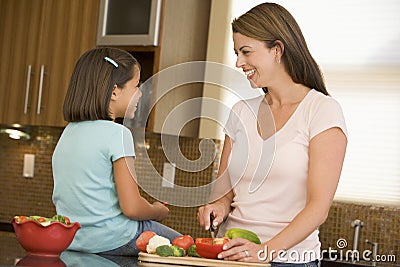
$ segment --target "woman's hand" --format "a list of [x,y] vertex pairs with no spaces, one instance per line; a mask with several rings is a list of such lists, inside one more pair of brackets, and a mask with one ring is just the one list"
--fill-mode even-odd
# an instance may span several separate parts
[[265,244],[256,244],[252,242],[245,239],[239,238],[235,238],[226,243],[223,248],[225,250],[219,254],[218,258],[226,260],[231,260],[235,261],[265,263],[269,261],[265,255]]
[[215,227],[222,223],[227,214],[226,210],[223,204],[218,202],[217,202],[203,206],[198,209],[198,214],[197,214],[200,226],[204,227],[206,231],[207,230],[209,229],[211,224],[210,219],[210,215],[213,214],[214,218],[213,222],[212,222]]
[[153,207],[157,210],[159,215],[153,220],[160,222],[165,219],[168,215],[169,214],[169,210],[167,206],[164,204],[157,201],[152,203]]

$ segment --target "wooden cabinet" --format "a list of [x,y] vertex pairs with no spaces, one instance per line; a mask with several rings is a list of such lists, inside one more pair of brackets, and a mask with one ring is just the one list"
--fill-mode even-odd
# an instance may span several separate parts
[[[159,69],[162,70],[181,63],[193,61],[205,61],[207,54],[207,44],[209,27],[209,23],[211,0],[165,0],[163,8],[162,29],[160,41],[161,46],[159,64]],[[203,93],[203,83],[189,83],[172,89],[156,103],[153,127],[154,132],[163,132],[163,125],[167,117],[174,108],[188,100],[201,97]],[[174,121],[178,124],[174,128],[182,128],[179,134],[180,136],[198,137],[201,111],[201,102],[196,103],[192,102],[190,108],[195,114],[199,114],[197,118],[185,124],[184,111],[180,113],[175,113]]]
[[[141,80],[144,81],[158,72],[175,65],[182,63],[193,61],[205,61],[207,52],[207,42],[209,23],[211,0],[163,0],[162,5],[159,41],[159,46],[114,46],[131,52],[142,64]],[[161,132],[165,133],[162,128],[166,118],[175,107],[187,100],[202,96],[203,88],[203,84],[199,83],[187,84],[174,88],[157,102],[155,107],[150,114],[150,117],[147,123],[147,130],[160,133]],[[178,135],[193,137],[198,137],[199,129],[199,118],[186,124]],[[201,105],[191,107],[200,117],[201,109]],[[182,118],[177,118],[174,122],[178,121]],[[177,125],[178,128],[185,125]],[[157,92],[152,92],[152,94],[157,94]]]
[[34,125],[61,126],[65,125],[62,114],[62,105],[72,71],[77,60],[83,52],[95,46],[98,15],[98,0],[0,0],[0,108],[0,123],[17,123]]
[[24,123],[28,122],[31,114],[32,91],[26,92],[28,83],[28,91],[33,87],[33,79],[32,75],[36,70],[34,65],[38,44],[38,38],[40,30],[41,15],[43,7],[43,1],[18,0],[12,1],[4,0],[0,0],[0,59],[0,123],[13,123],[15,122]]

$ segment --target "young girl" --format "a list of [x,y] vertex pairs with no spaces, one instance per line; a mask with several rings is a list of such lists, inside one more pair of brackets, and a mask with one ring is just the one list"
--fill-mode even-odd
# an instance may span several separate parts
[[114,122],[115,118],[122,117],[133,118],[141,93],[138,87],[140,76],[140,66],[136,59],[126,51],[112,48],[98,48],[85,52],[78,61],[73,72],[63,107],[64,119],[69,122],[62,134],[53,154],[52,162],[54,182],[53,199],[58,214],[62,214],[80,223],[82,227],[77,233],[69,248],[71,250],[118,255],[137,255],[136,240],[143,231],[150,230],[171,240],[181,234],[157,222],[165,219],[169,211],[166,206],[158,202],[151,204],[140,196],[134,170],[134,147],[131,132],[125,127]]

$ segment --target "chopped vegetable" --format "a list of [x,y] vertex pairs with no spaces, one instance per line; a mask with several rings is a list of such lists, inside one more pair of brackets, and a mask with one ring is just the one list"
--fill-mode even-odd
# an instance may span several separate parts
[[229,239],[225,237],[226,238],[215,238],[214,240],[211,238],[196,238],[195,242],[196,246],[196,252],[202,257],[206,258],[217,259],[218,254],[222,252],[223,250],[223,245],[228,242],[229,242]]
[[61,222],[65,224],[70,224],[70,219],[68,217],[60,215],[56,215],[52,217],[51,220],[52,221],[56,221]]
[[230,228],[224,235],[224,236],[230,239],[237,238],[241,238],[246,239],[257,244],[261,244],[261,242],[259,238],[255,233],[248,230],[237,228]]
[[195,257],[202,257],[197,253],[196,249],[196,245],[195,244],[191,245],[188,249],[188,253],[187,251],[188,256]]
[[148,245],[146,247],[146,251],[149,253],[153,253],[153,255],[156,251],[156,248],[163,245],[171,245],[170,240],[164,237],[157,235],[155,235],[149,239]]
[[46,226],[47,226],[54,222],[60,222],[66,225],[67,225],[71,224],[70,220],[68,217],[61,215],[55,215],[51,218],[49,218],[41,216],[14,216],[14,219],[18,222],[23,222],[29,220],[33,220],[39,222],[41,225]]
[[194,242],[193,238],[189,235],[182,235],[177,237],[172,241],[172,245],[175,245],[185,250],[186,253],[188,249],[192,244],[193,246]]
[[15,221],[18,222],[23,222],[27,220],[28,220],[26,216],[14,216]]
[[146,231],[142,232],[136,241],[136,246],[140,251],[145,252],[146,252],[146,248],[149,242],[150,238],[151,238],[156,235],[156,233],[151,231]]
[[173,256],[180,257],[185,256],[186,253],[184,249],[178,246],[174,245],[171,246],[171,247],[173,251]]
[[158,246],[155,251],[157,255],[164,257],[173,256],[174,256],[174,251],[172,247],[173,246],[167,245],[160,245],[162,246]]

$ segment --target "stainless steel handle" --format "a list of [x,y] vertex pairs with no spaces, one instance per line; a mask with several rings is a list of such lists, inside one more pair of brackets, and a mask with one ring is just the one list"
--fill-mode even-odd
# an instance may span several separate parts
[[40,71],[39,88],[38,94],[37,111],[38,116],[40,113],[41,106],[42,92],[43,86],[44,70],[44,65],[41,65]]
[[30,83],[32,71],[32,66],[30,65],[28,65],[28,70],[26,84],[26,89],[24,105],[24,114],[27,114],[28,104],[29,99]]

